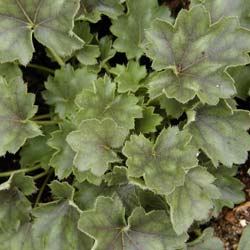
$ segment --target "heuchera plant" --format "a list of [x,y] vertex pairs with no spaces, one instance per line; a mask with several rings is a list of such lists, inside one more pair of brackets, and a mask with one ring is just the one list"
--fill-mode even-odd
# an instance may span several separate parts
[[[243,164],[247,159],[250,148],[250,116],[249,111],[239,109],[237,100],[246,100],[250,87],[249,53],[250,49],[250,0],[193,0],[189,10],[181,10],[175,20],[166,5],[160,5],[157,0],[0,0],[0,156],[15,154],[19,168],[12,169],[7,166],[0,166],[0,250],[222,250],[223,243],[214,236],[212,228],[206,228],[195,241],[187,236],[219,213],[224,206],[231,207],[245,200],[242,183],[234,177],[239,164]],[[249,249],[250,231],[247,227],[238,249]],[[39,71],[40,76],[32,86],[24,73],[28,70]],[[48,63],[39,62],[34,64],[41,50],[45,51]]]

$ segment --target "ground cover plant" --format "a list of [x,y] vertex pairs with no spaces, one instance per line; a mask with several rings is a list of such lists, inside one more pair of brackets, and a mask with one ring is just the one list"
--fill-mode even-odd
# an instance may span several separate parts
[[[0,243],[0,250],[220,250],[224,249],[223,242],[215,236],[211,221],[220,215],[225,206],[230,209],[242,204],[238,211],[249,207],[245,185],[236,176],[244,165],[244,177],[249,181],[247,161],[250,148],[250,108],[249,104],[250,84],[250,0],[218,0],[168,1],[144,0],[0,0]],[[244,220],[239,236],[243,232],[239,244],[226,249],[250,250],[250,215],[248,220]]]

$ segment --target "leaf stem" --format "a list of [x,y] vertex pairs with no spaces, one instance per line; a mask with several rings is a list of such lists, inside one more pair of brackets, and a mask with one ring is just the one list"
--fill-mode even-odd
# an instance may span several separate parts
[[52,170],[51,168],[46,172],[47,176],[44,181],[42,185],[36,198],[36,200],[34,206],[35,207],[37,207],[39,203],[45,188],[53,172],[53,168]]
[[36,121],[35,119],[35,122],[39,125],[50,125],[57,124],[63,121],[61,120],[55,120],[41,121]]
[[26,66],[32,68],[33,68],[43,71],[44,71],[48,73],[54,74],[54,70],[51,69],[44,66],[30,63]]
[[41,114],[43,115],[38,115],[33,117],[32,120],[40,120],[45,118],[49,118],[52,116],[49,114]]
[[61,67],[64,67],[65,65],[65,64],[61,57],[52,49],[48,48],[54,58]]
[[48,173],[48,171],[44,171],[46,172],[43,172],[34,176],[33,175],[33,180],[36,180],[42,177],[47,175]]
[[22,172],[24,173],[31,172],[35,170],[39,169],[42,167],[39,165],[38,165],[28,168],[21,169],[9,171],[4,172],[0,173],[0,177],[7,177],[13,174],[18,173],[22,173]]

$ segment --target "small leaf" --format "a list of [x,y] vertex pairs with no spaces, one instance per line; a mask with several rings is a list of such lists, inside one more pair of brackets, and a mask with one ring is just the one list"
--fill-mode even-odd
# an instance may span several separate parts
[[112,21],[112,25],[110,29],[113,34],[118,37],[114,43],[114,47],[117,51],[126,53],[128,59],[135,58],[139,58],[143,53],[141,46],[145,38],[145,29],[149,28],[152,21],[157,18],[161,18],[166,20],[170,20],[170,13],[169,9],[165,6],[159,7],[157,0],[142,0],[138,1],[130,0],[126,0],[128,10],[126,14],[124,14],[117,19]]
[[75,191],[73,187],[66,182],[60,182],[56,180],[54,180],[49,186],[53,195],[56,199],[64,199],[73,200],[74,192]]
[[60,129],[56,131],[55,131],[51,134],[51,138],[48,141],[48,146],[56,150],[50,159],[50,163],[49,164],[55,169],[55,173],[58,178],[61,179],[66,178],[72,173],[73,167],[73,161],[75,153],[74,152],[66,141],[66,138],[69,133],[76,129],[76,127],[72,124],[68,122],[64,122],[60,124]]
[[102,176],[108,168],[110,163],[119,161],[118,157],[114,150],[121,147],[128,133],[127,129],[120,127],[111,119],[105,119],[101,122],[97,120],[94,119],[90,120],[83,121],[80,125],[78,130],[72,132],[68,135],[66,140],[72,148],[76,153],[74,160],[74,164],[79,171],[85,171],[90,170],[94,175],[98,176]]
[[222,166],[216,169],[213,166],[209,169],[216,179],[214,183],[219,190],[221,194],[221,198],[214,201],[215,207],[215,209],[213,215],[217,217],[222,210],[223,207],[226,206],[230,208],[233,208],[235,204],[237,204],[241,203],[245,200],[244,185],[240,180],[234,177],[237,173],[237,169],[238,168],[234,167],[230,169],[226,167]]
[[250,226],[247,226],[244,230],[242,236],[241,236],[238,248],[238,250],[248,250],[250,246],[250,240],[249,242],[250,234]]
[[136,128],[142,133],[146,133],[155,132],[156,130],[156,126],[160,125],[160,124],[163,119],[159,114],[154,113],[154,107],[145,107],[143,111],[143,118],[141,119],[137,119],[136,122]]
[[200,237],[193,241],[188,243],[188,250],[223,250],[224,248],[223,243],[219,238],[214,236],[213,230],[212,228],[208,228],[206,229],[205,229]]
[[[153,62],[152,66],[157,72],[152,73],[149,89],[150,98],[152,99],[164,94],[169,98],[174,98],[181,103],[185,103],[192,99],[197,95],[201,102],[213,105],[217,104],[220,98],[228,98],[235,94],[235,89],[232,78],[225,72],[226,67],[249,63],[249,57],[247,53],[250,49],[250,32],[240,27],[237,17],[232,17],[224,18],[210,26],[209,13],[200,5],[193,8],[189,11],[185,10],[181,10],[177,18],[174,26],[169,23],[162,20],[155,20],[150,29],[146,32],[147,42],[145,45],[145,51],[148,57],[152,58]],[[223,39],[218,39],[218,37],[223,37]]]
[[140,82],[146,77],[147,73],[146,68],[145,66],[141,66],[137,61],[129,61],[127,65],[128,66],[117,64],[115,68],[111,69],[110,72],[116,75],[115,80],[118,84],[118,92],[123,93],[131,91],[134,92],[140,87]]
[[28,139],[24,146],[22,148],[20,152],[21,160],[20,158],[20,163],[22,168],[31,167],[35,165],[35,164],[39,164],[42,168],[47,169],[48,169],[50,165],[49,162],[51,157],[53,153],[53,151],[47,144],[47,142],[50,137],[50,133],[56,129],[56,126],[44,126],[42,129],[43,134],[42,136],[38,136],[34,138]]
[[65,56],[71,54],[73,50],[79,49],[84,43],[72,33],[74,18],[79,7],[79,1],[54,0],[52,4],[50,0],[39,1],[35,0],[31,1],[27,0],[19,1],[12,0],[10,1],[1,1],[0,6],[0,31],[2,35],[0,38],[0,62],[8,62],[10,61],[19,60],[21,64],[26,65],[31,60],[34,49],[32,38],[32,33],[40,43],[53,50],[60,56]]
[[246,130],[250,127],[250,116],[249,112],[241,110],[232,110],[223,100],[216,106],[199,106],[193,111],[187,112],[189,119],[189,123],[187,126],[190,132],[193,136],[193,140],[197,147],[201,148],[204,152],[212,161],[215,167],[220,162],[226,166],[231,167],[233,163],[240,164],[244,163],[248,157],[247,151],[250,150],[250,137]]
[[209,212],[213,207],[213,199],[217,199],[220,197],[220,193],[216,186],[212,184],[215,179],[211,174],[207,172],[205,168],[197,167],[198,168],[191,169],[186,176],[186,179],[184,185],[176,188],[171,194],[166,197],[167,202],[170,206],[170,214],[172,223],[175,230],[177,234],[180,234],[187,231],[187,230],[195,220],[203,220],[209,218]]
[[95,0],[81,0],[80,3],[80,10],[78,14],[79,15],[78,19],[85,19],[89,21],[94,23],[98,22],[101,18],[101,14],[103,14],[113,19],[115,19],[120,15],[123,13],[123,7],[121,3],[121,0],[101,0],[103,1]]
[[112,172],[106,174],[104,178],[107,183],[108,186],[121,185],[126,185],[129,181],[127,175],[127,168],[122,166],[114,166]]
[[198,166],[196,156],[197,150],[188,144],[190,143],[191,137],[186,131],[181,131],[176,127],[171,127],[163,130],[154,144],[142,135],[132,135],[130,139],[125,145],[122,152],[128,157],[127,162],[129,176],[138,178],[143,176],[146,186],[156,193],[166,195],[170,193],[178,186],[183,185],[185,177],[185,170]]
[[93,89],[93,82],[96,78],[96,74],[88,71],[85,67],[76,70],[75,71],[71,65],[67,65],[60,69],[55,71],[55,76],[53,77],[49,76],[48,80],[45,83],[46,90],[43,92],[43,96],[46,101],[49,105],[55,105],[55,112],[59,114],[60,117],[64,118],[74,112],[76,108],[74,102],[76,95],[84,89]]
[[107,118],[112,118],[119,126],[124,127],[129,129],[134,127],[134,122],[135,118],[141,118],[142,114],[141,107],[137,105],[138,99],[134,95],[130,94],[121,94],[116,96],[115,93],[116,86],[107,75],[103,78],[99,78],[95,83],[95,91],[88,90],[84,90],[77,96],[76,100],[76,104],[82,109],[79,113],[77,118],[80,123],[83,120],[95,118],[101,120]]
[[231,76],[232,76],[235,81],[235,86],[237,90],[237,97],[242,98],[240,99],[246,100],[248,96],[248,93],[250,89],[250,67],[249,65],[247,66],[242,66],[230,68],[227,70]]
[[0,98],[0,119],[1,123],[0,134],[0,156],[4,156],[7,151],[11,153],[16,153],[19,149],[25,142],[28,138],[32,138],[42,134],[39,128],[35,123],[30,120],[37,111],[37,107],[33,105],[35,97],[33,94],[27,93],[27,87],[23,82],[21,78],[15,78],[7,82],[5,79],[0,76],[0,87],[1,91]]
[[106,197],[98,197],[96,203],[94,210],[85,211],[82,213],[78,224],[80,229],[81,230],[86,233],[94,239],[95,239],[95,243],[91,249],[105,250],[110,248],[120,250],[138,250],[136,249],[150,250],[154,249],[161,250],[169,250],[176,249],[183,246],[186,239],[186,235],[177,236],[172,229],[169,221],[164,211],[153,211],[146,214],[143,208],[136,208],[128,218],[128,225],[125,220],[125,211],[121,202],[117,199],[114,200]]

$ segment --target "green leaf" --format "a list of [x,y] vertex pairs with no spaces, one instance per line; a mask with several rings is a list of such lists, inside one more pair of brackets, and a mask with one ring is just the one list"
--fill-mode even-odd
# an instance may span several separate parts
[[177,236],[172,229],[170,222],[164,211],[153,211],[146,214],[143,208],[136,208],[128,219],[128,225],[125,220],[125,211],[121,202],[117,199],[114,200],[106,197],[98,197],[94,210],[85,211],[82,213],[79,222],[79,228],[90,236],[95,239],[95,243],[91,249],[92,250],[96,249],[101,250],[111,249],[124,250],[138,250],[136,249],[150,250],[154,249],[161,250],[172,250],[177,248],[183,246],[186,239],[186,235]]
[[230,208],[233,208],[235,204],[239,204],[245,201],[244,185],[240,180],[234,177],[237,173],[237,168],[235,167],[230,168],[232,169],[226,168],[228,167],[221,166],[217,169],[212,166],[209,170],[214,176],[217,179],[213,182],[219,190],[221,194],[221,198],[214,201],[215,207],[214,213],[213,214],[217,217],[222,210],[223,207],[226,206]]
[[224,248],[223,243],[219,238],[214,236],[213,230],[212,228],[209,228],[205,229],[200,237],[193,241],[189,243],[188,244],[188,250],[223,250]]
[[187,230],[195,220],[203,220],[208,218],[209,216],[210,209],[213,209],[213,199],[217,199],[220,197],[220,193],[216,186],[213,183],[215,179],[211,174],[207,172],[205,168],[197,167],[198,168],[191,169],[186,176],[185,182],[183,186],[177,187],[170,195],[166,196],[166,200],[170,206],[170,214],[172,223],[175,230],[177,234],[180,234],[187,231]]
[[136,128],[142,133],[146,133],[155,132],[156,130],[156,126],[160,125],[160,124],[163,119],[159,114],[154,113],[154,107],[144,107],[143,114],[143,118],[141,119],[137,119],[136,122]]
[[34,122],[30,121],[30,117],[31,119],[37,111],[37,107],[33,105],[35,97],[33,94],[27,93],[27,86],[25,85],[20,77],[7,81],[0,76],[0,87],[1,91],[0,96],[0,119],[1,123],[0,132],[0,156],[4,156],[7,151],[11,153],[16,153],[19,149],[25,142],[28,138],[32,138],[42,134],[38,126]]
[[85,19],[89,21],[94,23],[98,22],[101,18],[102,13],[103,14],[113,19],[115,19],[120,15],[122,14],[124,9],[121,3],[123,1],[119,0],[101,0],[103,1],[97,0],[81,0],[80,3],[80,10],[78,14],[79,15],[78,19]]
[[107,173],[104,178],[107,183],[108,186],[121,185],[126,185],[129,181],[127,175],[127,168],[123,166],[114,166],[112,172]]
[[119,158],[114,150],[120,148],[128,134],[128,130],[124,128],[118,126],[113,120],[109,119],[105,119],[101,122],[95,119],[83,121],[80,125],[78,130],[72,132],[68,135],[66,140],[72,148],[76,153],[74,160],[74,164],[79,171],[85,171],[90,170],[94,175],[98,176],[102,176],[108,168],[110,163],[119,161]]
[[75,191],[73,187],[66,182],[60,182],[56,180],[54,180],[49,186],[53,195],[56,199],[64,199],[73,200],[74,195],[74,191]]
[[163,130],[154,144],[142,135],[132,135],[129,142],[128,140],[123,148],[123,152],[127,157],[128,175],[131,177],[143,177],[145,181],[146,186],[156,193],[166,195],[170,193],[178,186],[183,185],[185,177],[185,171],[198,165],[196,157],[197,150],[189,144],[192,137],[185,131],[179,131],[178,127],[172,127]]
[[20,163],[22,168],[31,167],[35,165],[35,164],[39,164],[42,168],[47,169],[49,168],[50,164],[49,164],[53,151],[47,144],[48,139],[50,138],[50,134],[51,132],[56,130],[56,128],[53,124],[52,126],[47,126],[42,128],[43,135],[42,136],[38,136],[34,138],[28,139],[24,146],[22,148],[20,152]]
[[217,104],[220,98],[228,98],[235,94],[235,89],[232,78],[225,72],[226,67],[249,63],[249,57],[247,53],[250,49],[250,31],[240,28],[237,17],[230,17],[222,19],[214,24],[210,25],[209,15],[203,6],[197,6],[188,11],[182,9],[177,18],[174,26],[169,23],[162,20],[155,20],[150,29],[146,32],[147,42],[145,45],[145,52],[153,61],[152,67],[157,71],[152,74],[149,89],[150,98],[152,99],[164,94],[169,98],[174,98],[180,102],[185,103],[192,99],[197,95],[201,102],[213,105]]
[[246,130],[250,127],[250,116],[249,112],[241,110],[232,110],[228,104],[222,101],[216,106],[199,106],[193,111],[187,112],[189,120],[188,128],[190,133],[193,135],[193,140],[197,147],[201,148],[204,152],[212,161],[215,167],[220,162],[226,166],[231,167],[233,163],[240,164],[244,163],[248,157],[247,151],[250,150],[250,137]]
[[55,71],[55,76],[53,77],[49,76],[48,80],[45,83],[46,90],[43,92],[43,96],[46,101],[49,105],[55,105],[55,112],[59,114],[60,117],[64,118],[74,112],[76,108],[74,101],[76,97],[76,95],[84,89],[93,89],[93,82],[96,78],[96,74],[88,71],[85,67],[74,70],[71,65],[66,65],[65,67]]
[[104,78],[99,78],[95,83],[95,90],[83,90],[76,98],[76,104],[82,109],[79,113],[77,118],[79,122],[83,120],[95,118],[101,120],[108,118],[112,118],[118,125],[129,129],[134,127],[134,122],[135,118],[142,118],[142,111],[141,107],[137,105],[138,99],[134,95],[130,94],[121,94],[116,96],[115,93],[116,86],[106,74]]
[[60,129],[56,131],[51,134],[51,138],[48,141],[48,146],[56,150],[50,159],[50,165],[55,169],[55,173],[58,178],[61,179],[66,178],[72,173],[73,167],[74,152],[66,141],[66,138],[69,133],[73,131],[73,130],[77,128],[72,124],[68,122],[64,122],[60,124]]
[[110,29],[113,34],[118,37],[114,43],[114,47],[117,51],[126,53],[128,59],[135,58],[139,58],[143,53],[141,46],[145,38],[145,29],[149,28],[153,19],[160,18],[166,20],[170,20],[170,12],[166,6],[159,7],[157,0],[142,0],[138,1],[130,0],[126,0],[128,12],[121,16],[116,20],[112,20],[112,25]]
[[18,77],[22,77],[22,72],[18,66],[17,64],[5,63],[4,64],[0,64],[0,76],[4,77],[7,81],[8,81],[14,78]]
[[236,0],[238,1],[232,0],[227,0],[226,5],[224,0],[212,0],[214,1],[208,0],[192,0],[192,5],[202,3],[210,13],[210,15],[212,23],[216,22],[217,21],[221,18],[225,16],[236,16],[239,18],[241,25],[245,27],[250,28],[250,15],[249,17],[250,9],[250,2],[247,0]]
[[23,172],[11,176],[7,182],[0,184],[0,240],[2,234],[6,235],[11,235],[17,233],[22,224],[29,222],[30,218],[29,214],[31,211],[31,205],[27,198],[23,195],[25,194],[28,195],[32,193],[36,190],[33,181],[31,177],[24,176]]
[[21,64],[26,65],[31,60],[34,49],[32,39],[32,34],[41,43],[61,56],[65,56],[71,54],[73,50],[79,49],[83,45],[83,41],[82,41],[74,35],[72,31],[74,18],[79,7],[79,0],[74,1],[58,0],[53,1],[53,3],[49,0],[33,0],[32,2],[29,0],[12,0],[10,1],[1,1],[0,6],[0,30],[1,34],[0,41],[0,62],[7,62],[16,60],[19,60]]
[[147,73],[146,67],[145,66],[141,66],[137,61],[134,61],[130,60],[126,66],[124,65],[117,64],[115,68],[111,69],[110,72],[116,75],[115,80],[118,84],[118,92],[123,93],[131,91],[131,92],[135,92],[140,86],[140,82],[146,77]]
[[103,36],[98,42],[100,51],[100,58],[101,62],[100,63],[102,67],[109,59],[110,59],[114,56],[116,52],[114,48],[113,50],[112,44],[112,40],[111,37],[107,36]]
[[35,217],[33,225],[33,234],[36,241],[35,243],[36,249],[51,250],[83,250],[90,249],[92,242],[87,236],[79,231],[77,227],[77,223],[79,219],[80,214],[75,204],[70,200],[61,200],[41,205],[39,208],[34,209],[32,213]]
[[237,97],[242,98],[240,99],[246,100],[248,96],[248,93],[250,89],[250,67],[249,65],[247,66],[242,66],[230,68],[228,69],[228,73],[232,76],[235,81],[235,86],[237,90]]
[[247,226],[244,230],[242,236],[241,236],[238,248],[238,250],[248,250],[250,246],[250,240],[249,242],[250,234],[250,226]]

